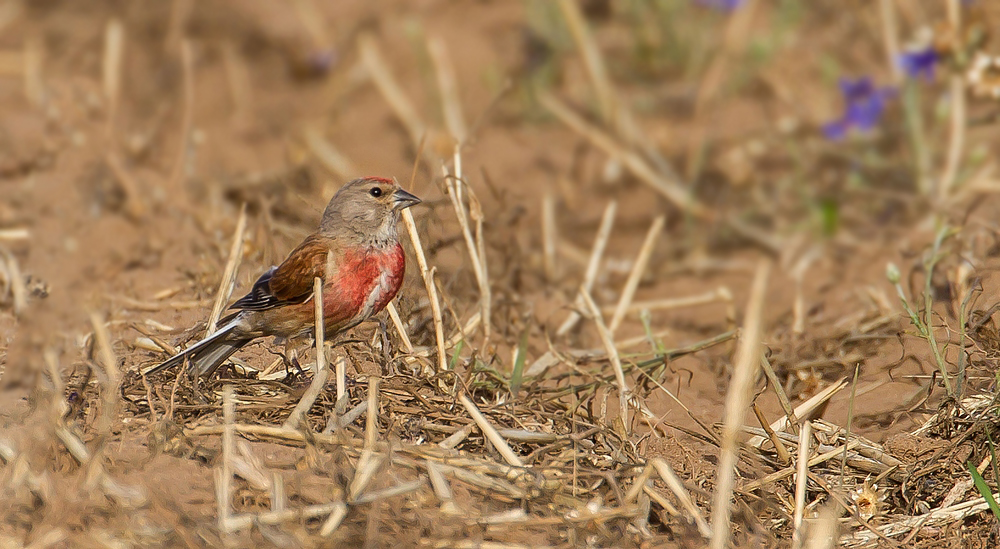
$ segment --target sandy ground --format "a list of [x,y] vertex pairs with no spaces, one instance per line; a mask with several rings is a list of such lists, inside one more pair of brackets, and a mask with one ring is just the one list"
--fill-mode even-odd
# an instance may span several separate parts
[[[887,261],[897,262],[914,285],[922,284],[919,262],[934,233],[926,224],[929,205],[901,189],[891,168],[865,189],[849,189],[837,156],[803,137],[837,109],[835,94],[817,94],[815,60],[850,29],[831,28],[810,41],[793,32],[794,48],[781,49],[751,83],[731,84],[706,114],[692,116],[696,90],[680,68],[629,77],[630,19],[590,14],[621,92],[634,100],[644,132],[665,157],[683,164],[690,140],[702,134],[712,142],[696,194],[719,216],[695,221],[629,174],[606,177],[608,158],[529,99],[520,84],[532,78],[552,78],[552,87],[577,106],[589,106],[586,70],[573,53],[536,51],[538,10],[520,2],[311,2],[322,24],[313,29],[296,9],[264,0],[189,2],[30,2],[2,28],[0,51],[40,55],[37,80],[18,65],[0,75],[0,228],[28,228],[29,238],[0,242],[30,279],[26,310],[15,319],[9,302],[0,314],[0,369],[4,386],[0,415],[4,436],[42,457],[55,445],[39,406],[51,384],[41,372],[48,351],[71,388],[87,369],[92,341],[91,312],[106,320],[123,373],[163,360],[164,354],[136,348],[136,322],[173,344],[210,312],[241,206],[247,204],[247,238],[233,296],[241,295],[264,268],[279,261],[315,225],[326,202],[348,175],[319,156],[307,136],[319,136],[343,154],[352,173],[409,179],[418,152],[406,130],[361,66],[356,37],[369,32],[427,129],[429,154],[451,155],[426,38],[440,39],[451,59],[470,138],[462,151],[463,170],[482,205],[487,254],[495,301],[490,354],[501,358],[496,367],[506,371],[526,329],[528,364],[544,354],[573,301],[602,212],[610,200],[618,201],[616,222],[593,294],[598,303],[613,305],[652,221],[667,216],[635,301],[694,296],[724,288],[732,302],[652,312],[648,323],[670,349],[721,334],[741,322],[755,265],[764,256],[775,260],[766,295],[763,342],[788,394],[797,402],[860,368],[853,410],[855,430],[878,443],[916,428],[939,403],[940,391],[923,403],[933,361],[918,339],[896,337],[906,326],[885,273]],[[211,546],[219,542],[211,454],[161,452],[145,412],[125,404],[108,445],[108,469],[149,491],[152,505],[134,516],[132,544]],[[414,214],[447,303],[448,328],[476,312],[477,284],[437,166],[421,161],[411,190],[426,201]],[[68,489],[87,475],[68,455],[46,467],[65,475],[64,508],[24,509],[3,533],[31,541],[55,526],[69,532],[116,530],[126,518],[103,512],[100,497]],[[673,361],[661,379],[699,417],[720,421],[732,366],[733,342]],[[981,310],[997,301],[994,218],[998,205],[989,199],[948,206],[969,229],[958,246],[982,279]],[[690,484],[710,491],[718,450],[676,430],[676,438],[644,441],[644,455],[665,457]],[[379,518],[351,516],[356,527],[337,543],[385,545],[479,535],[460,525],[428,524],[379,531]],[[301,451],[277,444],[254,444],[266,465],[289,472],[286,491],[300,502],[316,502],[331,482],[300,466]],[[435,343],[423,284],[408,243],[408,272],[398,303],[414,345]],[[556,277],[544,276],[541,203],[544,195],[554,196],[560,244]],[[107,93],[105,42],[110,20],[122,23],[124,47],[117,95]],[[777,255],[731,230],[719,220],[730,213],[784,240]],[[803,201],[840,200],[840,229],[825,237]],[[654,391],[645,404],[667,423],[692,430],[696,426],[672,400]],[[254,542],[282,546],[311,545],[306,535],[262,526]],[[66,395],[73,413],[85,425],[94,421],[93,386]],[[557,343],[563,348],[595,348],[602,344],[589,321]],[[276,348],[263,341],[236,356],[259,369],[274,361]],[[821,417],[839,425],[847,424],[850,390],[833,397]],[[798,139],[818,164],[799,169],[782,148]],[[645,334],[638,314],[630,314],[615,335],[621,341]],[[293,404],[306,385],[299,381],[261,407]],[[779,417],[782,410],[770,389],[756,400],[766,417]],[[827,17],[831,8],[819,6],[800,23],[806,29]],[[237,510],[257,508],[254,491],[237,494]],[[151,380],[158,395],[169,395],[173,377]],[[197,405],[179,411],[189,426],[200,423]],[[744,148],[762,147],[748,169],[740,164]],[[717,14],[694,12],[697,24],[720,24]],[[378,365],[355,364],[351,376]],[[520,542],[554,543],[543,535]],[[948,263],[949,277],[962,262]],[[942,316],[950,309],[940,294]]]

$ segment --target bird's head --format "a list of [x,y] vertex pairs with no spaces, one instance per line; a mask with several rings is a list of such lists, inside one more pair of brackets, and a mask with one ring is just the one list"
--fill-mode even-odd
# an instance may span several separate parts
[[376,245],[396,242],[396,229],[401,210],[422,202],[419,198],[404,190],[391,179],[375,177],[366,177],[350,181],[338,190],[325,209],[320,226],[320,232],[327,236],[345,238],[369,242]]

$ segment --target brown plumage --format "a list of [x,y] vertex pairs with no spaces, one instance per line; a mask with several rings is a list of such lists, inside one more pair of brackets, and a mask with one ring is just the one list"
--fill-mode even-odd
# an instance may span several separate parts
[[259,277],[249,292],[229,308],[238,311],[219,321],[221,327],[213,334],[145,373],[152,374],[188,361],[199,375],[209,375],[238,349],[259,337],[274,336],[285,339],[298,337],[314,331],[314,318],[312,297],[314,277],[323,279],[324,330],[327,338],[352,327],[382,310],[396,294],[401,286],[405,269],[405,259],[398,238],[397,226],[401,210],[419,203],[420,199],[403,190],[390,179],[369,177],[350,181],[337,192],[326,207],[318,230],[304,239],[279,266],[273,267]]

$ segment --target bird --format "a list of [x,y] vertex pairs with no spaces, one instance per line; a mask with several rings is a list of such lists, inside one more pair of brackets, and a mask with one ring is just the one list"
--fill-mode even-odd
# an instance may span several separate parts
[[281,264],[270,268],[259,277],[246,295],[234,302],[229,309],[236,311],[219,321],[220,328],[205,338],[165,361],[143,372],[149,375],[186,363],[194,374],[200,377],[210,376],[234,353],[255,339],[270,336],[286,341],[304,336],[315,331],[315,314],[313,301],[314,277],[321,277],[322,284],[324,334],[332,337],[361,323],[384,309],[401,288],[405,271],[405,255],[399,240],[397,227],[402,210],[420,203],[421,199],[403,189],[390,178],[364,177],[345,183],[328,202],[317,229],[292,250]]

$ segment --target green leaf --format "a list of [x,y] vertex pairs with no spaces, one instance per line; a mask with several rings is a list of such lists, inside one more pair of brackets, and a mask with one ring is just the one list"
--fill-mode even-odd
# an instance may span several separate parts
[[530,324],[524,328],[521,335],[513,368],[510,380],[510,390],[514,398],[516,398],[522,382],[523,373],[527,355],[527,351],[530,328]]
[[994,443],[988,431],[987,434],[988,442],[991,454],[991,462],[993,470],[995,483],[1000,483],[1000,470],[998,470],[997,456]]
[[449,362],[448,370],[453,371],[455,367],[465,344],[465,339],[460,339],[455,348],[452,356]]
[[983,477],[981,476],[973,462],[971,460],[967,462],[967,466],[973,479],[977,489],[986,501],[998,522],[1000,522],[1000,508],[993,496],[993,494]]

